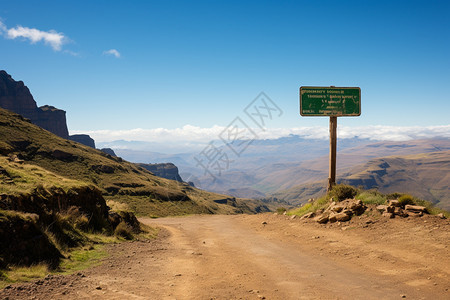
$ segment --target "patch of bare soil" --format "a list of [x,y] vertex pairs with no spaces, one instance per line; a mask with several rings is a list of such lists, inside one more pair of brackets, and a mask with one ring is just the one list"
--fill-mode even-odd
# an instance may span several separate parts
[[395,219],[363,215],[348,222],[322,225],[310,219],[306,220],[270,214],[252,216],[195,216],[179,218],[141,219],[145,224],[162,227],[162,235],[156,240],[145,242],[133,242],[107,246],[111,255],[101,265],[71,276],[50,276],[45,279],[26,284],[14,285],[0,292],[1,299],[172,299],[409,299],[450,299],[450,221],[427,215],[415,218]]

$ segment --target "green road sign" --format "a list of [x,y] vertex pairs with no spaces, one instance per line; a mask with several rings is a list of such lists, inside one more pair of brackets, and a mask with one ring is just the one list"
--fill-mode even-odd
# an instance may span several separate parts
[[300,87],[300,116],[359,116],[361,113],[361,89],[358,87]]

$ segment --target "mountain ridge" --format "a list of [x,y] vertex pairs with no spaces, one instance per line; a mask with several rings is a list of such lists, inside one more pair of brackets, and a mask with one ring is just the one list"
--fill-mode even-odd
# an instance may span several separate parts
[[69,133],[66,118],[66,111],[62,110],[50,105],[45,105],[38,107],[36,102],[29,89],[24,83],[23,81],[16,81],[5,70],[0,70],[0,107],[11,111],[31,120],[32,123],[42,128],[47,130],[60,137],[78,142],[91,147],[95,148],[95,144],[92,138],[87,135],[69,135]]
[[[431,202],[440,208],[450,210],[450,150],[445,150],[436,152],[418,153],[407,155],[394,155],[375,158],[353,167],[350,171],[345,172],[338,175],[337,182],[348,184],[365,189],[376,189],[383,193],[406,193]],[[298,185],[286,190],[273,193],[272,196],[279,199],[284,200],[296,205],[307,202],[309,198],[317,198],[325,193],[326,181],[309,182]]]
[[[255,212],[255,209],[269,210],[252,200],[238,199],[224,195],[200,190],[192,187],[186,183],[169,180],[155,176],[143,168],[117,157],[112,156],[101,151],[59,137],[29,122],[21,116],[0,108],[0,155],[16,155],[27,164],[35,164],[51,172],[68,178],[82,181],[94,185],[100,189],[104,197],[109,200],[127,202],[136,201],[155,210],[153,216],[159,216],[173,214],[198,213],[230,213]],[[227,199],[226,204],[213,201]]]

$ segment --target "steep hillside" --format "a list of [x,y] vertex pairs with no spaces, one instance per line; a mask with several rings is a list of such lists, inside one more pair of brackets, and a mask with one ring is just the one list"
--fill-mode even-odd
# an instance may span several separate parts
[[[362,187],[365,189],[377,189],[383,193],[393,193],[395,192],[411,194],[422,199],[435,203],[438,207],[449,210],[450,208],[450,150],[436,152],[415,154],[403,156],[391,156],[373,159],[366,163],[358,165],[349,171],[338,176],[338,182]],[[325,192],[325,181],[321,182],[307,183],[282,191],[273,194],[274,197],[297,204],[307,201],[310,198],[316,198]]]
[[46,262],[53,267],[57,266],[62,255],[67,249],[85,244],[89,240],[84,232],[107,232],[112,233],[116,226],[111,223],[109,217],[112,216],[100,191],[95,187],[80,181],[69,179],[48,171],[36,165],[28,164],[14,156],[8,157],[0,156],[0,269],[9,264],[20,265],[29,265]]
[[266,210],[264,207],[258,208],[258,203],[233,198],[223,195],[208,192],[196,189],[186,184],[158,177],[141,167],[95,149],[59,137],[31,123],[22,117],[0,108],[0,155],[16,155],[27,164],[34,164],[58,175],[73,179],[97,186],[108,199],[122,202],[130,197],[138,197],[140,202],[151,203],[156,207],[161,203],[171,203],[170,207],[164,210],[164,214],[211,213],[231,213],[252,212],[256,209]]

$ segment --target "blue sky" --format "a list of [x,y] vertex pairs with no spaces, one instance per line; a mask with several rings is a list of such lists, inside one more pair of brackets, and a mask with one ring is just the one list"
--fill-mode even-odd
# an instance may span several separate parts
[[362,91],[362,113],[361,117],[339,118],[338,125],[358,128],[366,126],[428,126],[449,125],[450,97],[450,1],[42,1],[0,1],[0,67],[29,87],[39,105],[50,104],[67,111],[68,126],[71,131],[123,130],[164,128],[173,130],[188,125],[204,128],[228,125],[262,90],[283,110],[283,115],[271,121],[268,127],[281,128],[328,126],[327,117],[300,117],[298,91],[301,85],[336,86],[360,86]]

